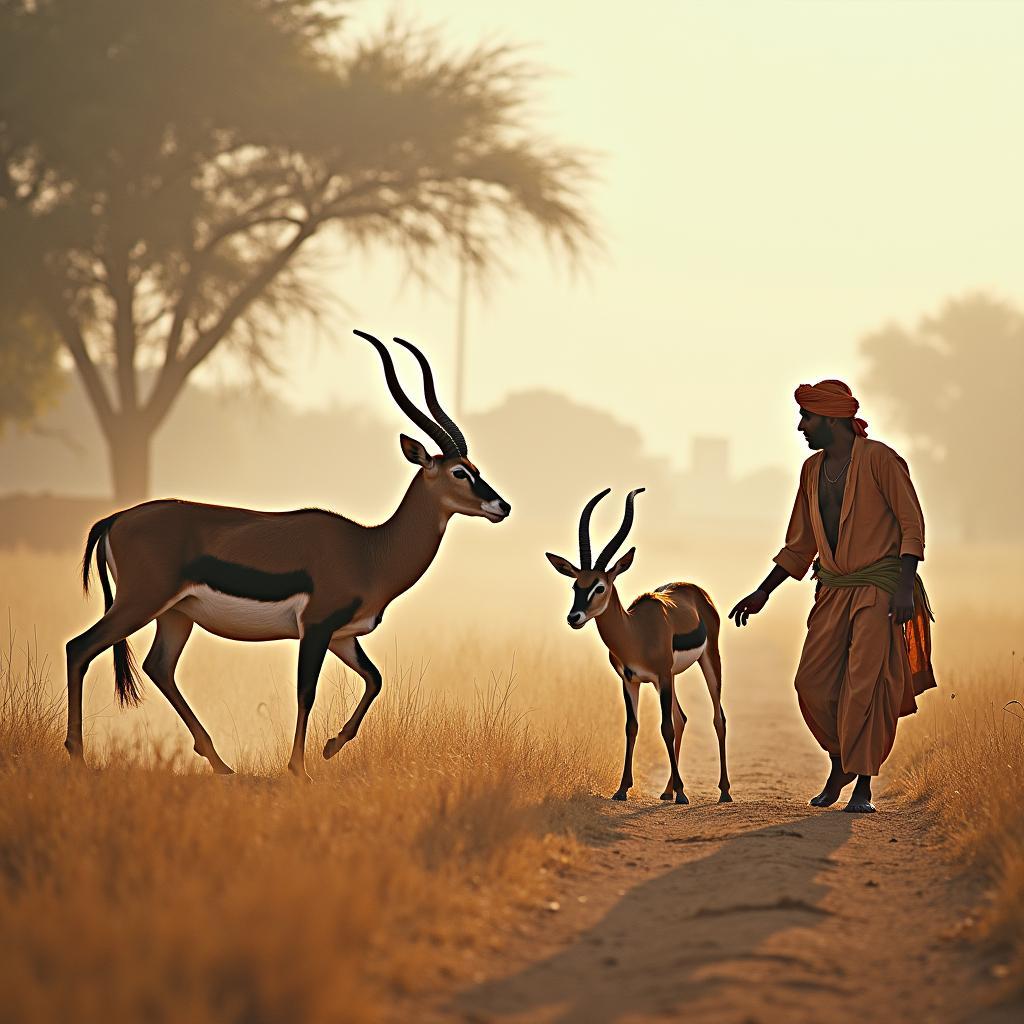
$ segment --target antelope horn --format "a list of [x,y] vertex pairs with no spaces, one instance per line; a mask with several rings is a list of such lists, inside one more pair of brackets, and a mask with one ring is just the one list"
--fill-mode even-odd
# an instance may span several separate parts
[[371,343],[376,349],[382,361],[386,382],[393,397],[399,406],[413,422],[423,430],[440,448],[445,457],[451,457],[459,454],[456,444],[446,431],[415,406],[402,389],[398,379],[390,353],[378,339],[360,330],[354,330],[353,333]]
[[442,408],[437,398],[432,371],[424,354],[414,344],[395,336],[394,341],[413,353],[419,363],[423,376],[426,401],[430,412],[436,421],[450,436],[463,457],[467,456],[468,450],[466,439],[457,425]]
[[590,521],[592,513],[597,504],[611,491],[607,488],[589,500],[580,517],[579,530],[580,567],[584,571],[592,568],[591,560]]
[[646,488],[638,488],[628,494],[625,501],[625,510],[623,520],[618,531],[601,553],[595,565],[596,569],[601,570],[605,569],[612,556],[623,542],[628,534],[633,522],[633,507],[635,496],[643,492]]

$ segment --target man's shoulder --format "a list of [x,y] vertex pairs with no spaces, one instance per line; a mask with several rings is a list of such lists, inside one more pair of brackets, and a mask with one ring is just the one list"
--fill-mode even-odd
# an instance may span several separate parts
[[863,440],[864,452],[869,462],[874,465],[881,465],[887,462],[896,462],[906,469],[908,464],[905,459],[891,447],[881,441],[865,438]]
[[824,452],[820,450],[815,452],[807,458],[806,458],[801,467],[801,479],[803,480],[817,463],[824,457]]

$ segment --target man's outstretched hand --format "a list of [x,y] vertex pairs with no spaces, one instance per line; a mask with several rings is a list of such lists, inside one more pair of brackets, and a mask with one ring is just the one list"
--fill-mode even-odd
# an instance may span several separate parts
[[768,595],[763,589],[758,589],[739,601],[730,612],[728,617],[734,620],[737,627],[746,625],[750,615],[756,614],[762,610],[768,599]]

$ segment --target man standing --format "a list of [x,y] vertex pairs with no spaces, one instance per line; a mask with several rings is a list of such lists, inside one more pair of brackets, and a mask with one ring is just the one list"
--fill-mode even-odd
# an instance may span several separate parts
[[802,579],[813,562],[817,589],[795,683],[802,715],[815,738],[831,758],[831,769],[822,791],[809,802],[822,808],[836,802],[845,786],[857,781],[846,811],[873,812],[870,783],[893,747],[898,718],[916,711],[915,696],[936,685],[931,665],[930,608],[916,568],[924,553],[924,522],[905,460],[886,445],[866,438],[866,422],[854,417],[860,405],[844,382],[826,379],[815,386],[801,385],[794,394],[801,411],[798,427],[815,453],[805,461],[785,544],[773,561],[777,564],[756,591],[739,601],[728,615],[741,627],[763,608],[773,590],[787,577]]

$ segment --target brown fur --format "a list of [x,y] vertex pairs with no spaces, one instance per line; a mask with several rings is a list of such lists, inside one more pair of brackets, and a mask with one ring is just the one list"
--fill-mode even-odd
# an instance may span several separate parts
[[[586,615],[594,619],[612,665],[622,681],[626,710],[626,747],[622,779],[614,799],[625,799],[632,782],[632,760],[637,726],[636,715],[640,682],[649,678],[658,689],[662,712],[662,731],[670,759],[670,777],[662,798],[687,803],[678,769],[678,760],[686,718],[674,692],[675,656],[673,636],[692,634],[703,623],[707,633],[704,651],[698,661],[705,676],[712,701],[720,754],[720,802],[731,802],[725,747],[726,723],[721,704],[722,669],[719,646],[720,618],[708,594],[694,583],[674,582],[640,594],[624,609],[615,586],[616,577],[631,565],[634,552],[633,548],[609,569],[578,569],[560,555],[546,555],[557,571],[576,580],[577,596],[570,619],[579,614],[579,594],[589,594]],[[605,589],[599,594],[594,589],[598,583]]]
[[[330,757],[352,738],[380,686],[380,676],[355,639],[374,629],[389,603],[416,583],[436,556],[449,518],[456,514],[483,516],[496,523],[507,515],[507,504],[496,513],[467,482],[452,475],[461,466],[470,469],[482,487],[476,467],[462,456],[428,456],[421,445],[403,436],[405,456],[420,466],[394,515],[378,526],[364,526],[336,514],[315,509],[286,512],[268,512],[175,500],[148,501],[94,524],[87,541],[82,581],[88,589],[90,555],[95,550],[105,597],[105,614],[94,626],[68,642],[68,733],[66,746],[74,759],[82,756],[82,686],[89,663],[102,651],[114,645],[118,693],[124,703],[139,698],[126,637],[156,619],[158,633],[144,667],[192,732],[197,752],[208,758],[216,771],[230,772],[175,685],[172,671],[193,627],[185,605],[176,607],[193,586],[185,568],[202,556],[269,574],[298,574],[313,584],[300,618],[299,709],[290,770],[304,777],[305,728],[323,658],[329,650],[365,679],[367,693],[341,732],[324,750]],[[111,594],[107,577],[106,553],[108,545],[115,571],[116,595]],[[252,639],[280,639],[290,634],[273,630]]]

